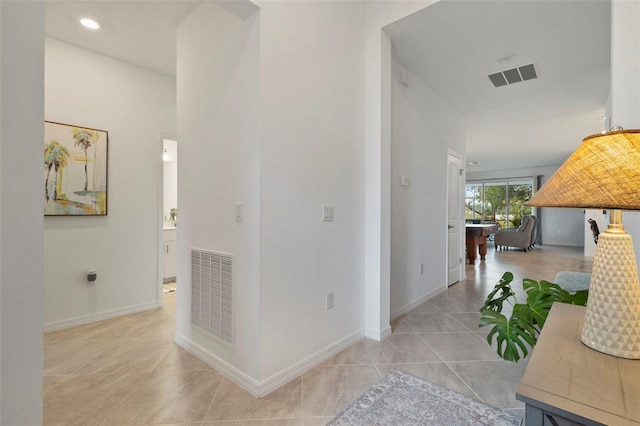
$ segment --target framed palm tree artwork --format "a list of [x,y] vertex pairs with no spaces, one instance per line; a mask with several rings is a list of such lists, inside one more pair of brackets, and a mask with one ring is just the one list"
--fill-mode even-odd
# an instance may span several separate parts
[[44,215],[49,216],[84,216],[107,215],[108,131],[101,130],[53,122],[45,121],[44,136]]

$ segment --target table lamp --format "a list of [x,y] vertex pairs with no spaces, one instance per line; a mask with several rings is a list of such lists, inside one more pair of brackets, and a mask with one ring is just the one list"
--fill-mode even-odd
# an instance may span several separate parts
[[623,358],[640,359],[640,287],[632,239],[625,231],[622,222],[622,210],[640,210],[640,130],[617,130],[586,137],[581,145],[526,204],[535,207],[562,207],[604,209],[610,210],[610,222],[606,231],[600,234],[595,253],[584,324],[581,340],[587,346],[603,353]]

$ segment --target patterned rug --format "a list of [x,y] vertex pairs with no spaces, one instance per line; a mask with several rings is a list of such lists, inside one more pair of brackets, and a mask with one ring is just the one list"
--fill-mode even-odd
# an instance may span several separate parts
[[521,418],[488,405],[466,396],[398,370],[393,370],[379,382],[371,387],[332,421],[327,425],[380,426],[420,425],[445,426],[479,425],[496,426],[519,426],[522,422]]

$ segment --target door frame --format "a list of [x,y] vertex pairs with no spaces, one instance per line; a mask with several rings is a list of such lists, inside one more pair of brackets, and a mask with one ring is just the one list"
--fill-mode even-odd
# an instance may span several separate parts
[[156,243],[157,253],[157,303],[158,307],[162,307],[164,290],[163,286],[164,274],[164,219],[163,215],[164,207],[164,162],[162,156],[164,148],[164,140],[167,139],[177,141],[177,138],[175,134],[160,132],[159,137],[159,147],[157,153],[157,160],[159,164],[159,170],[157,178],[157,196],[158,204],[156,210],[157,215],[156,220],[158,230]]
[[447,149],[447,164],[446,169],[447,173],[446,182],[447,187],[446,189],[445,228],[446,232],[445,245],[445,251],[447,260],[445,264],[446,287],[449,288],[449,237],[448,233],[449,217],[449,188],[450,184],[449,165],[451,156],[457,158],[460,162],[460,174],[458,183],[460,198],[458,201],[459,225],[459,240],[458,244],[460,249],[459,256],[463,261],[460,261],[458,282],[466,279],[465,264],[465,247],[464,216],[464,192],[466,177],[466,171],[464,167],[464,156],[461,154],[451,149]]

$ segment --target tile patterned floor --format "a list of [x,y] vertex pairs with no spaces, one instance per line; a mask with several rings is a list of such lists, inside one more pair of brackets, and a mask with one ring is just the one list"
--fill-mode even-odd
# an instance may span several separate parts
[[506,269],[514,272],[516,282],[525,277],[552,280],[559,270],[590,271],[591,262],[583,257],[579,249],[545,246],[527,252],[490,250],[486,261],[466,266],[467,278],[392,323],[393,334],[382,343],[365,339],[306,373],[264,398],[256,399],[172,342],[175,326],[175,292],[164,294],[165,308],[46,334],[44,356],[44,416],[46,425],[134,425],[313,426],[325,424],[393,367],[398,368],[518,415],[524,415],[523,404],[515,399],[515,390],[526,367],[501,360],[484,341],[487,331],[477,327],[479,316],[477,310],[492,287]]

